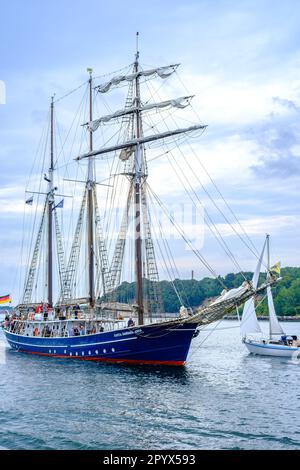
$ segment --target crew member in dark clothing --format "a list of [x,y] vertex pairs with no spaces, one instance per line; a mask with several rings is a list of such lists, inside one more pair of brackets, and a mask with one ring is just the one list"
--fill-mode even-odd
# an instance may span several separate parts
[[132,327],[135,326],[135,322],[133,321],[132,317],[130,317],[127,324],[128,327]]

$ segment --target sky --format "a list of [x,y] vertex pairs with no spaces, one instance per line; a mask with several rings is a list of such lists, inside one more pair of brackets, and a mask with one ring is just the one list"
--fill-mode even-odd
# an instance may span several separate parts
[[[186,147],[193,170],[190,182],[222,233],[243,270],[254,270],[256,259],[216,211],[199,181],[209,191],[238,231],[239,227],[202,167],[206,169],[257,248],[261,248],[267,231],[271,236],[272,258],[286,266],[300,266],[299,190],[300,176],[300,3],[296,0],[234,0],[110,1],[54,0],[50,2],[12,0],[8,2],[0,0],[1,21],[0,36],[0,155],[1,167],[0,198],[0,295],[10,292],[17,298],[22,282],[19,278],[20,248],[22,241],[24,194],[49,105],[50,96],[54,93],[61,96],[86,80],[86,68],[92,66],[97,76],[119,70],[132,62],[135,48],[135,32],[140,31],[141,61],[145,67],[180,62],[180,76],[185,90],[194,95],[193,110],[208,127],[204,134],[193,143],[194,153]],[[186,201],[184,192],[171,175],[167,158],[153,162],[151,181],[168,203]],[[210,233],[206,229],[202,251],[218,273],[223,274],[236,270],[231,261],[215,244]],[[182,276],[189,277],[192,269],[198,279],[208,274],[182,242],[176,241],[174,245],[176,263]],[[167,91],[177,96],[180,89],[178,82],[167,86]],[[3,98],[4,84],[6,92],[5,103]]]

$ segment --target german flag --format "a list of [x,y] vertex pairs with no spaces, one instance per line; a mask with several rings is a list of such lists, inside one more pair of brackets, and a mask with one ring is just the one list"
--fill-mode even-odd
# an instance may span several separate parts
[[0,296],[0,304],[10,303],[11,302],[11,298],[10,295],[6,295],[4,296]]

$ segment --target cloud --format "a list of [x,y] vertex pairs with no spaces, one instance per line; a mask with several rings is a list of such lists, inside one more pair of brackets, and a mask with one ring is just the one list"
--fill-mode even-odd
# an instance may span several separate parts
[[[258,144],[260,157],[258,163],[251,167],[256,176],[266,178],[294,178],[299,176],[300,172],[300,150],[298,145],[300,136],[300,119],[295,119],[289,114],[284,117],[279,116],[275,113],[270,115],[268,119],[261,125],[258,125],[252,132],[252,139]],[[286,106],[290,111],[295,109],[294,104]]]
[[291,100],[278,97],[273,97],[273,102],[287,108],[292,110],[299,111],[299,107],[295,102]]

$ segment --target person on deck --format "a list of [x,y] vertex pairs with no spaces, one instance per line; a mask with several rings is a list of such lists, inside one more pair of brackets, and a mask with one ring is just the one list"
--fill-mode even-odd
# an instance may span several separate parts
[[80,325],[80,335],[85,335],[86,333],[84,325]]
[[75,319],[81,318],[80,317],[80,307],[77,303],[73,308]]
[[127,324],[128,327],[132,327],[135,326],[135,322],[133,321],[132,317],[130,317]]
[[42,303],[41,307],[42,307],[43,317],[45,321],[47,320],[48,316],[48,308],[46,303]]

